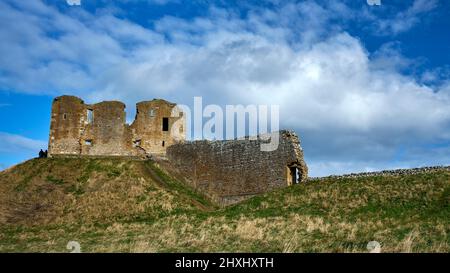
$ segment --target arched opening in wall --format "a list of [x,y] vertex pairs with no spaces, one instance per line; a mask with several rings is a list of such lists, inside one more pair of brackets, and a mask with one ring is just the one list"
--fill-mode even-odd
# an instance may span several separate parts
[[300,180],[300,175],[301,175],[298,169],[296,164],[291,164],[286,167],[287,178],[287,183],[289,187],[289,185],[298,184]]

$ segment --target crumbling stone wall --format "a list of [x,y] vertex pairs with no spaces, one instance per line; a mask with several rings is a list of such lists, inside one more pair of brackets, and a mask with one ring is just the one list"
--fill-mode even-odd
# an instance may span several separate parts
[[[307,167],[303,158],[303,154],[298,137],[293,131],[281,131],[279,145],[275,151],[261,151],[261,144],[266,142],[259,138],[255,140],[246,139],[242,140],[208,141],[197,141],[175,144],[167,149],[167,161],[160,161],[163,168],[173,175],[189,184],[196,189],[222,205],[232,204],[255,195],[307,180]],[[297,178],[293,178],[293,171],[297,171]]]
[[[177,106],[173,103],[168,102],[164,100],[158,99],[159,100],[147,101],[137,103],[137,110],[135,120],[131,126],[133,137],[133,143],[140,147],[149,153],[154,154],[165,154],[167,147],[181,141],[185,140],[185,136],[184,119],[183,114]],[[167,118],[167,128],[164,128],[163,123],[164,118]]]
[[[182,113],[176,104],[161,100],[155,100],[138,103],[136,119],[131,125],[126,124],[125,104],[118,101],[106,101],[90,105],[85,103],[79,98],[72,96],[63,96],[53,99],[49,143],[49,156],[62,155],[118,156],[144,156],[152,154],[165,154],[166,148],[173,144],[184,141],[185,137],[184,129],[185,119]],[[162,125],[166,118],[167,131],[163,130]]]
[[185,142],[185,117],[180,109],[174,104],[161,99],[137,103],[136,120],[130,125],[126,124],[125,105],[117,101],[106,101],[94,104],[86,104],[79,98],[72,96],[62,96],[53,99],[49,143],[49,156],[70,155],[145,157],[149,155],[166,155],[166,159],[159,157],[161,166],[169,172],[222,205],[232,204],[255,195],[307,180],[307,167],[303,159],[303,152],[297,135],[291,131],[281,131],[279,135],[279,147],[272,151],[264,151],[260,145],[269,143],[264,138],[218,141],[201,141]]
[[52,105],[51,120],[49,142],[49,155],[54,154],[64,154],[75,155],[80,154],[80,141],[82,129],[84,121],[85,106],[82,100],[73,96],[63,96],[65,97],[55,98]]
[[128,131],[128,125],[125,124],[125,104],[117,101],[105,101],[90,106],[86,106],[86,111],[92,111],[92,121],[86,121],[87,114],[82,116],[82,124],[83,124],[80,142],[81,148],[81,154],[90,155],[112,155],[116,156],[121,155],[134,155],[137,153],[132,149],[132,145]]

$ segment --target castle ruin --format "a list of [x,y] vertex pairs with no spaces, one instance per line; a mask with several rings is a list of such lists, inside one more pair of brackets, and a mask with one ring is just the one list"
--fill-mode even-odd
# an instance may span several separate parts
[[167,147],[171,145],[185,140],[185,118],[182,111],[174,104],[163,100],[157,99],[137,103],[135,121],[130,125],[126,124],[125,104],[117,101],[106,101],[94,104],[86,104],[79,98],[72,96],[62,96],[54,99],[52,107],[48,153],[50,157],[64,155],[117,156],[136,156],[161,155],[165,154]]
[[306,181],[308,169],[303,157],[303,152],[297,135],[291,131],[281,131],[278,136],[272,137],[279,137],[279,144],[277,149],[273,151],[261,151],[261,144],[267,142],[264,138],[215,141],[207,141],[207,140],[188,142],[181,144],[174,144],[167,149],[167,160],[159,163],[173,175],[206,195],[211,199],[222,205],[232,204],[262,193]]
[[136,118],[130,125],[126,123],[125,104],[117,101],[106,101],[94,104],[86,104],[79,98],[72,96],[61,96],[54,99],[52,107],[48,153],[49,157],[62,156],[129,156],[139,158],[153,157],[165,171],[222,205],[232,204],[256,195],[278,188],[289,186],[306,180],[308,171],[298,136],[292,131],[281,131],[274,136],[279,137],[278,148],[272,151],[263,151],[260,146],[267,143],[267,138],[260,137],[218,141],[186,141],[186,117],[177,105],[161,99],[136,103]]

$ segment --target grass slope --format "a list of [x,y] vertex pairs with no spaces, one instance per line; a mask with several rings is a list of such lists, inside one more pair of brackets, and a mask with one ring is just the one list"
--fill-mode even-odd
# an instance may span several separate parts
[[449,252],[450,207],[450,172],[446,171],[402,176],[337,179],[330,178],[278,190],[223,209],[218,208],[187,187],[167,175],[155,163],[112,158],[108,159],[33,159],[0,174],[0,252],[67,252],[66,246],[69,241],[79,241],[82,252],[285,252],[366,252],[367,242],[374,240],[381,242],[383,252]]

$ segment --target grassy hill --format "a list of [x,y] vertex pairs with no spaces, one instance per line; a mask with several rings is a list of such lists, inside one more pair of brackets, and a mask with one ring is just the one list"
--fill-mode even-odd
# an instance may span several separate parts
[[219,208],[189,188],[165,174],[155,163],[114,158],[96,159],[67,159],[32,159],[0,173],[0,252],[68,252],[66,246],[69,241],[79,241],[82,252],[367,252],[367,242],[375,240],[381,243],[383,252],[450,252],[450,171],[441,170],[429,173],[395,176],[379,176],[360,178],[327,178],[275,191],[227,208]]

